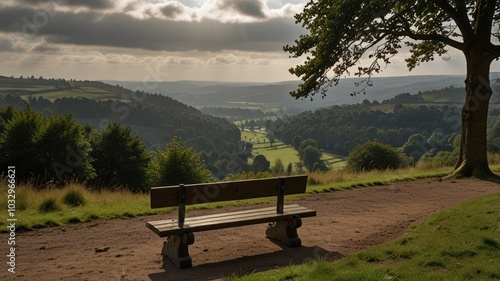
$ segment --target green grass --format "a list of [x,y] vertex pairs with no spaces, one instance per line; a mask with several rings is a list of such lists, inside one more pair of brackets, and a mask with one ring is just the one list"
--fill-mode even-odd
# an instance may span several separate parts
[[[243,131],[241,133],[241,140],[254,143],[253,150],[253,155],[255,156],[260,154],[265,156],[272,166],[279,157],[285,166],[286,167],[290,163],[294,164],[300,161],[297,151],[291,146],[280,141],[276,141],[271,148],[271,146],[268,140],[263,133]],[[326,151],[322,151],[322,159],[332,166],[332,170],[338,170],[346,166],[343,157]],[[297,171],[294,165],[294,171]]]
[[101,89],[90,87],[83,87],[79,89],[73,89],[58,91],[44,93],[31,95],[36,98],[40,96],[51,101],[53,101],[59,98],[68,97],[74,97],[72,98],[82,97],[95,100],[107,100],[111,99],[113,100],[119,98],[118,94],[111,92],[107,92]]
[[[91,192],[81,185],[77,184],[71,184],[61,189],[36,190],[30,185],[21,184],[16,187],[16,209],[15,216],[18,220],[15,228],[20,231],[29,230],[37,228],[98,220],[133,217],[137,216],[157,214],[167,214],[172,212],[175,208],[150,209],[150,199],[148,194],[136,194],[126,191],[112,191]],[[188,206],[187,210],[209,209],[236,206],[261,204],[275,202],[275,198],[264,198],[259,199],[240,201],[234,201]],[[8,213],[6,208],[5,212],[0,212],[0,233],[8,231],[6,227]],[[0,177],[0,194],[7,195],[7,181]],[[0,196],[0,206],[7,206],[7,196]]]
[[[112,191],[92,192],[77,184],[70,184],[62,189],[35,190],[31,185],[21,184],[16,187],[16,206],[17,230],[24,230],[71,223],[85,222],[102,219],[125,218],[137,216],[172,212],[175,208],[151,209],[149,195],[143,194],[135,194],[124,191]],[[351,173],[340,171],[334,171],[327,173],[309,173],[309,182],[307,188],[308,193],[328,192],[359,187],[386,184],[394,182],[414,180],[420,178],[425,178],[445,175],[451,172],[452,168],[442,168],[429,170],[415,168],[383,172]],[[223,202],[188,206],[188,210],[222,208],[245,205],[252,205],[275,202],[275,197],[250,200]],[[7,206],[7,180],[0,177],[0,206]],[[6,232],[7,210],[0,212],[0,232]],[[40,210],[41,204],[48,200],[53,200],[55,208],[48,208],[48,212]],[[288,196],[287,201],[299,200],[303,196]],[[493,165],[492,171],[500,172],[500,165]],[[63,199],[70,193],[78,193],[71,199]],[[84,202],[80,201],[79,197],[83,198]],[[169,217],[176,216],[170,213]]]
[[368,172],[350,172],[342,170],[325,173],[319,172],[309,173],[308,186],[307,191],[313,193],[337,191],[354,188],[378,185],[385,185],[396,182],[418,180],[416,179],[441,177],[450,174],[454,170],[450,167],[445,167],[429,169],[424,169],[417,167],[413,168],[409,168],[393,170],[381,171],[376,170]]
[[500,280],[500,201],[500,194],[485,196],[438,213],[410,229],[409,233],[396,241],[386,244],[375,246],[361,252],[334,262],[316,260],[303,264],[240,277],[234,276],[229,280],[241,280],[245,281],[258,280],[406,280],[410,281],[433,280]]

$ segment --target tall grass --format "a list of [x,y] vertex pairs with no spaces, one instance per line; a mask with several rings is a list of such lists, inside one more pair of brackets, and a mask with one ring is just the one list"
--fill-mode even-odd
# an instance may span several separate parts
[[[100,219],[105,219],[127,217],[165,212],[165,210],[151,210],[149,200],[149,196],[144,194],[136,194],[126,191],[90,191],[84,186],[73,182],[62,188],[50,188],[41,190],[35,188],[30,184],[20,184],[15,187],[16,205],[17,230],[26,230],[48,226],[59,225],[69,223],[82,222]],[[7,180],[0,178],[0,206],[7,206]],[[7,210],[0,212],[0,232],[6,232],[3,226],[7,220]]]
[[[32,184],[18,184],[16,188],[16,216],[18,220],[18,230],[23,230],[55,225],[89,221],[99,219],[105,219],[136,216],[169,212],[174,209],[151,209],[149,195],[143,194],[136,194],[123,190],[111,190],[95,191],[77,183],[71,183],[61,188],[35,189]],[[311,193],[326,192],[366,186],[382,185],[400,181],[408,181],[421,178],[440,177],[451,173],[453,167],[438,167],[422,165],[417,167],[396,170],[361,172],[349,172],[342,170],[324,173],[318,172],[310,173],[307,192]],[[234,201],[191,206],[187,210],[225,207],[243,205],[267,203],[274,201],[274,198],[263,198],[254,200]],[[0,206],[7,206],[7,180],[0,177]],[[489,155],[492,171],[500,172],[500,155]],[[268,173],[249,174],[236,175],[232,180],[274,176]],[[0,232],[6,232],[5,224],[7,220],[7,209],[0,211]],[[47,204],[43,208],[42,204]]]

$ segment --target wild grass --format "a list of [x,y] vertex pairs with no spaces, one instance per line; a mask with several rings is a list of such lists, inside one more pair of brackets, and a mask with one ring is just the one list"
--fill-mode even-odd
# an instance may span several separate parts
[[351,172],[343,170],[333,171],[325,173],[317,172],[309,173],[308,186],[308,192],[315,192],[313,193],[324,192],[337,191],[345,189],[378,185],[385,185],[396,182],[405,181],[409,181],[424,178],[441,177],[451,173],[452,169],[451,167],[445,167],[430,169],[425,169],[417,167],[409,168],[393,170],[361,172]]
[[[138,216],[171,212],[174,208],[151,209],[149,195],[145,194],[136,194],[126,191],[91,191],[81,184],[71,183],[64,187],[39,190],[28,184],[17,184],[15,191],[17,227],[18,231],[50,226],[71,223],[85,222],[102,219],[125,218]],[[452,171],[452,167],[445,167],[428,169],[426,166],[406,169],[357,173],[346,172],[342,170],[325,173],[310,173],[307,192],[311,193],[328,192],[359,187],[389,184],[394,182],[415,180],[421,178],[438,177],[446,175]],[[187,210],[218,208],[234,206],[262,204],[275,202],[275,198],[263,198],[254,200],[234,201],[189,206]],[[5,178],[0,178],[0,206],[7,206],[7,182]],[[7,221],[7,209],[0,213],[0,232],[7,232],[5,225]],[[493,171],[500,172],[500,165],[491,165]],[[289,196],[287,200],[296,200],[302,196]],[[258,175],[264,177],[270,176],[270,175]]]
[[[136,194],[126,191],[110,191],[92,192],[83,186],[75,183],[72,183],[62,188],[53,188],[41,190],[35,189],[31,184],[20,184],[15,187],[16,203],[15,213],[17,220],[17,228],[19,231],[49,226],[58,225],[69,223],[84,222],[99,219],[124,218],[142,215],[153,214],[161,212],[150,209],[149,196],[144,194]],[[6,180],[0,178],[0,194],[4,194],[0,197],[0,206],[7,206],[7,189]],[[7,222],[7,210],[0,212],[0,227]],[[2,226],[0,232],[6,232]]]
[[406,280],[410,281],[431,280],[500,280],[500,228],[500,194],[485,196],[438,213],[421,223],[412,227],[408,234],[393,242],[373,247],[361,252],[334,262],[322,260],[316,260],[303,264],[240,277],[234,276],[229,280],[241,280],[245,281],[260,280]]

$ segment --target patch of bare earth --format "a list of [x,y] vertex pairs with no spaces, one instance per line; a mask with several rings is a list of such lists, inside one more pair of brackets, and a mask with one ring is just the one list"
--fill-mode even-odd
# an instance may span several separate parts
[[[266,270],[320,257],[334,259],[357,252],[373,245],[391,241],[403,235],[410,225],[421,220],[438,211],[482,195],[500,192],[500,184],[470,179],[455,181],[438,181],[434,178],[419,181],[397,183],[387,186],[379,186],[305,196],[299,204],[317,211],[317,217],[303,219],[303,225],[298,231],[304,245],[300,248],[286,248],[265,238],[265,224],[205,232],[195,233],[195,243],[189,247],[194,268],[178,270],[168,261],[163,263],[161,255],[162,240],[145,226],[147,221],[176,217],[174,213],[170,214],[76,224],[37,230],[17,234],[17,253],[16,274],[9,273],[5,261],[0,272],[0,280],[192,280],[210,280],[223,278],[232,274]],[[246,207],[190,212],[188,216],[251,208]],[[1,234],[2,253],[7,250],[7,235]],[[6,255],[2,254],[4,262]]]

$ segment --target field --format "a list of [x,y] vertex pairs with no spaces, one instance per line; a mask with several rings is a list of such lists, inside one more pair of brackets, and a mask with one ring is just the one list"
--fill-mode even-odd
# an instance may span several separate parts
[[[272,166],[275,164],[276,159],[280,159],[286,167],[291,162],[294,167],[294,171],[296,171],[295,163],[299,162],[298,152],[293,147],[278,140],[274,142],[272,147],[264,132],[251,131],[251,132],[246,130],[242,132],[241,140],[253,143],[253,155],[255,156],[260,154],[265,156]],[[328,163],[332,168],[332,170],[337,170],[341,169],[346,165],[343,157],[326,151],[322,151],[322,159]]]

